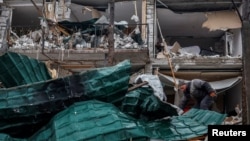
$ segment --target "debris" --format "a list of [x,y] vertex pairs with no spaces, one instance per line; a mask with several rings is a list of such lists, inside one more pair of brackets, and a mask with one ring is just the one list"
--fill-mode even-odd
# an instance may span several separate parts
[[50,61],[46,61],[45,63],[50,74],[52,78],[53,79],[54,79],[58,78],[58,74],[56,70],[57,69],[51,68],[52,61],[48,60]]
[[235,116],[226,117],[225,121],[224,119],[224,124],[227,125],[241,125],[242,123],[242,108],[241,110],[238,104],[235,108],[235,111],[237,115]]
[[178,53],[181,48],[180,44],[176,41],[173,45],[173,47],[169,50],[174,53]]

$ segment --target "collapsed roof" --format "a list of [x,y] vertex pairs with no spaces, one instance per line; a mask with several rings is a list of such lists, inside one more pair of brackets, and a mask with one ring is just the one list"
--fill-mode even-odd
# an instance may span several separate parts
[[[165,101],[161,101],[158,97],[154,95],[154,90],[150,87],[143,87],[128,91],[131,64],[127,59],[114,66],[95,69],[61,78],[44,80],[37,80],[37,82],[25,82],[29,84],[26,84],[14,87],[0,89],[1,96],[0,99],[0,109],[1,125],[0,130],[2,139],[24,140],[38,140],[43,138],[57,140],[73,138],[100,140],[97,136],[103,137],[108,139],[113,138],[118,140],[132,138],[147,138],[174,140],[178,140],[187,139],[203,135],[207,133],[207,125],[222,124],[227,114],[222,114],[212,111],[206,111],[193,109],[181,116],[179,108]],[[7,58],[13,58],[13,56],[24,58],[28,62],[28,57],[23,57],[14,53],[9,53],[13,55],[7,55],[1,58],[3,65],[10,67],[9,71],[17,72],[24,65],[18,65],[23,59],[17,59],[13,65],[4,65],[9,62],[3,60]],[[29,78],[29,73],[32,69],[32,66],[24,68],[19,73]],[[41,67],[44,73],[48,70],[43,67]],[[18,81],[24,79],[17,77]],[[183,129],[190,132],[182,132]],[[105,130],[100,130],[100,128],[105,128]],[[67,136],[63,135],[67,132]],[[193,126],[186,126],[187,124]]]

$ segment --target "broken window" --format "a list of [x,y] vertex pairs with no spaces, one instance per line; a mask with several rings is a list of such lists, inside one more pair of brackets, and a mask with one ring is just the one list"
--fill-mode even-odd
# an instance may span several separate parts
[[[163,9],[157,8],[157,17],[159,21],[160,30],[163,30],[158,32],[158,37],[156,46],[157,48],[155,53],[157,58],[164,58],[164,55],[162,55],[163,45],[158,43],[163,40],[159,39],[161,37],[160,33],[162,33],[167,45],[167,49],[172,55],[191,56],[216,56],[220,57],[224,56],[237,57],[241,57],[242,55],[241,48],[242,50],[241,33],[241,20],[239,15],[236,10],[230,10],[202,12],[194,12],[176,13],[168,9]],[[174,51],[170,50],[174,47],[176,47],[176,43],[178,43],[178,48],[175,48]]]

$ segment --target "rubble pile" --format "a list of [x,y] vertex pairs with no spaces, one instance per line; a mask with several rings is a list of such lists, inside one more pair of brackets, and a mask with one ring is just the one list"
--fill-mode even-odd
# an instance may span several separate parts
[[[12,30],[10,40],[10,48],[19,49],[70,49],[80,50],[85,49],[96,48],[96,47],[100,48],[107,49],[109,45],[108,40],[109,29],[109,25],[107,20],[104,15],[100,18],[96,18],[89,21],[79,22],[64,22],[66,21],[55,23],[51,21],[45,21],[41,18],[41,29],[30,31],[27,34],[19,35]],[[127,21],[123,21],[119,22],[115,22],[114,33],[114,48],[128,48],[130,49],[147,47],[146,43],[141,38],[140,30],[138,25],[135,27],[129,27]],[[128,33],[128,30],[132,30],[132,32]]]

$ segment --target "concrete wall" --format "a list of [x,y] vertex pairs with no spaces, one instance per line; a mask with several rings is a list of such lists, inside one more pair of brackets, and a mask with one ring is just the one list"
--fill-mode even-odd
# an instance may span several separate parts
[[238,56],[242,56],[242,36],[241,29],[234,29],[236,30],[232,30],[234,35],[233,38],[234,36],[233,42],[232,54],[233,52],[232,56],[236,57]]

